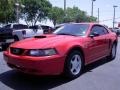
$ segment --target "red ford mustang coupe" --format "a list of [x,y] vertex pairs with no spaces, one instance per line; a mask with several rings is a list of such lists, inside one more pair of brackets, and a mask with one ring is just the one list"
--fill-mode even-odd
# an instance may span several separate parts
[[8,66],[12,68],[28,74],[39,75],[58,75],[63,73],[69,77],[70,78],[75,78],[79,76],[84,66],[105,57],[110,57],[108,58],[112,60],[116,57],[117,37],[115,33],[113,33],[107,28],[99,24],[95,23],[75,23],[71,24],[67,24],[62,26],[56,30],[53,34],[49,35],[35,36],[35,37],[19,41],[11,45],[4,53],[4,58]]

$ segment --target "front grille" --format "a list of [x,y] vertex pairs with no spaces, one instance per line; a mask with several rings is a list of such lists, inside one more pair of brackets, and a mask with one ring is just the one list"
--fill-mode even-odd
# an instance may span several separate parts
[[16,48],[12,48],[11,46],[10,51],[11,53],[15,55],[22,55],[24,53],[24,49]]

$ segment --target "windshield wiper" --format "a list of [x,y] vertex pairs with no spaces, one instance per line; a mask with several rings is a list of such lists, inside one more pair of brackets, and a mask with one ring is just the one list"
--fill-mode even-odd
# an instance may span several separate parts
[[66,35],[77,36],[72,34],[67,33],[59,33],[56,35]]

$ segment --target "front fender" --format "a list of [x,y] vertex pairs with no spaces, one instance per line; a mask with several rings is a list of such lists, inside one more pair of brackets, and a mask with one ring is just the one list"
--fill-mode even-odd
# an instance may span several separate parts
[[81,50],[84,54],[84,45],[82,43],[74,42],[70,43],[72,42],[67,42],[65,43],[61,45],[60,45],[56,48],[60,55],[65,56],[67,56],[69,52],[75,48],[79,48],[79,50]]
[[13,35],[18,37],[20,41],[21,40],[23,39],[23,36],[22,31],[15,31],[14,30]]

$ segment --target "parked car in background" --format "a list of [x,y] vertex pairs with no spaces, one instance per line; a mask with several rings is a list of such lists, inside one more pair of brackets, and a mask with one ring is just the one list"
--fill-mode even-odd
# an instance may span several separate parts
[[110,60],[111,60],[115,59],[116,55],[116,51],[118,39],[115,33],[112,32],[107,28],[99,24],[93,23],[74,23],[72,24],[68,24],[63,26],[59,28],[52,34],[39,36],[35,36],[35,37],[19,41],[12,44],[10,46],[7,51],[4,52],[4,58],[8,66],[19,71],[29,74],[38,75],[59,75],[64,73],[67,77],[71,78],[75,78],[79,76],[80,76],[81,72],[85,65],[89,64],[96,61],[106,57]]
[[29,28],[27,25],[21,24],[17,24],[13,23],[15,24],[10,24],[6,25],[0,29],[0,43],[3,49],[6,49],[9,45],[10,44],[16,41],[17,41],[27,38],[32,37],[38,35],[42,35],[43,33],[43,29],[42,28],[36,29]]
[[44,31],[41,26],[37,25],[33,26],[29,26],[29,29],[26,30],[26,37],[25,35],[26,38],[30,37],[34,37],[35,36],[44,34]]
[[40,25],[42,28],[44,32],[44,34],[49,34],[53,32],[54,30],[55,29],[50,26],[44,25]]
[[120,34],[120,29],[111,29],[111,31],[116,33],[118,37]]

